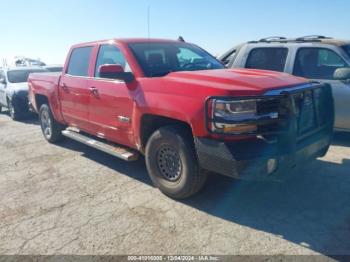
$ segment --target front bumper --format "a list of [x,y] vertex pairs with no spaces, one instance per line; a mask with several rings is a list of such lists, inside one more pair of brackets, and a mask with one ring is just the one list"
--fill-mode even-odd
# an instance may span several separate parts
[[[282,144],[277,143],[271,144],[259,139],[235,142],[227,142],[204,138],[195,138],[195,142],[196,150],[200,166],[206,170],[235,178],[250,179],[264,179],[279,176],[286,173],[294,167],[301,164],[326,154],[332,138],[332,133],[325,129],[310,137],[299,142],[293,147],[286,147]],[[268,169],[268,161],[272,159],[277,162],[277,169],[271,173]]]
[[[259,98],[258,115],[265,113],[278,112],[278,119],[265,123],[259,119],[250,123],[257,125],[257,131],[250,134],[251,139],[237,140],[229,142],[221,134],[222,140],[217,140],[205,138],[195,138],[195,144],[200,166],[207,170],[237,178],[264,178],[273,173],[278,174],[286,172],[296,165],[317,157],[325,155],[329,147],[332,137],[334,121],[334,103],[330,85],[321,85],[317,83],[312,83],[298,87],[271,91]],[[218,120],[207,110],[207,126],[210,133],[210,126]],[[239,134],[230,136],[243,136]]]

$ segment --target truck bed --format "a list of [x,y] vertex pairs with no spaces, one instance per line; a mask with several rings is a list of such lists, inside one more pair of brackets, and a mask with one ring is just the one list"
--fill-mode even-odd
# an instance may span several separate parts
[[[29,101],[35,111],[38,112],[40,108],[41,107],[37,105],[36,100],[37,96],[40,95],[57,100],[58,96],[58,88],[61,75],[61,73],[57,72],[53,72],[51,73],[36,73],[30,74],[29,79],[28,77],[29,91]],[[54,104],[58,105],[58,101],[52,101],[50,102],[54,102]]]

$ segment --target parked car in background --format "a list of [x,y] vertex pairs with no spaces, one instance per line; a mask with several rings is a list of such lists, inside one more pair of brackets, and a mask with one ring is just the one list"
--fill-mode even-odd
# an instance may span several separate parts
[[47,70],[39,67],[15,67],[11,68],[6,68],[0,69],[0,108],[8,108],[10,115],[12,119],[17,120],[24,116],[29,112],[28,103],[28,84],[27,82],[29,74],[32,73],[47,72]]
[[197,192],[205,184],[206,170],[237,178],[254,176],[258,179],[270,177],[278,170],[290,170],[294,165],[326,154],[332,137],[333,119],[333,101],[330,87],[282,73],[243,69],[229,70],[207,52],[195,45],[178,41],[147,39],[112,40],[92,42],[73,46],[68,54],[62,74],[31,74],[29,78],[29,99],[39,117],[43,134],[47,141],[55,143],[65,136],[83,143],[127,161],[137,160],[139,153],[144,154],[149,175],[153,182],[162,192],[174,198],[186,198]]
[[44,68],[50,72],[62,72],[63,68],[63,66],[61,65],[47,65],[42,68]]
[[16,67],[17,66],[20,67],[24,66],[25,67],[34,67],[39,66],[41,67],[46,65],[46,64],[38,59],[34,59],[26,57],[18,56],[14,58]]
[[275,37],[265,38],[258,41],[251,41],[237,46],[231,49],[219,58],[228,68],[249,68],[269,70],[284,72],[297,76],[319,81],[323,83],[329,83],[332,87],[335,104],[335,129],[339,131],[350,131],[350,41],[343,41],[321,36],[307,36],[294,39],[287,39],[283,37]]

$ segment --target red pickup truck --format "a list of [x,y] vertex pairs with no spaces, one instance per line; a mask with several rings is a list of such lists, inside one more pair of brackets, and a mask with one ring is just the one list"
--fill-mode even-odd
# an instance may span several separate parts
[[51,143],[58,142],[63,135],[128,161],[136,160],[140,154],[144,155],[148,172],[154,184],[166,195],[179,199],[191,196],[204,185],[207,170],[237,178],[264,178],[283,175],[278,170],[287,170],[296,163],[325,155],[331,140],[334,118],[333,100],[330,87],[282,73],[258,70],[236,69],[227,69],[211,55],[196,45],[177,41],[149,39],[116,39],[105,41],[99,41],[75,45],[70,50],[62,73],[31,74],[29,78],[29,101],[39,116],[44,137]]

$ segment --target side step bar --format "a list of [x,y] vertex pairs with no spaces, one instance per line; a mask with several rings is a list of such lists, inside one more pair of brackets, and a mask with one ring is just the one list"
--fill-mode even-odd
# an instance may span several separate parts
[[131,149],[125,147],[114,145],[96,140],[90,137],[74,131],[68,130],[64,130],[63,132],[62,130],[62,135],[89,146],[102,151],[109,154],[124,160],[127,161],[134,161],[138,159],[139,153]]

